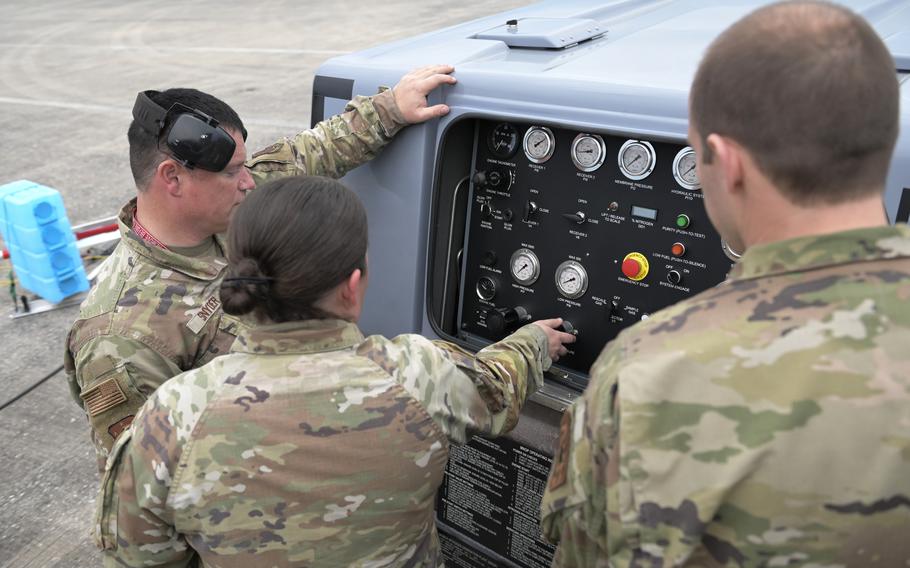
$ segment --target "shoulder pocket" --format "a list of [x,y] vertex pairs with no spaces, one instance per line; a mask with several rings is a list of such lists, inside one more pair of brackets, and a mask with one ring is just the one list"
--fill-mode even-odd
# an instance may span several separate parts
[[146,400],[146,396],[140,392],[131,378],[125,364],[117,365],[111,357],[105,356],[87,365],[83,371],[84,387],[80,395],[91,425],[99,442],[109,450],[122,432],[128,428],[136,414]]
[[287,141],[279,141],[255,153],[246,163],[245,166],[254,172],[268,172],[288,170],[294,167],[295,161],[295,156],[291,144]]

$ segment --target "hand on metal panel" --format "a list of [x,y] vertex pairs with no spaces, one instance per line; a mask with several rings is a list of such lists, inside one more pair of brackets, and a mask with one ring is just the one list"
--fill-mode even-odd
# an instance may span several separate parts
[[396,102],[405,120],[411,124],[419,123],[434,118],[443,116],[449,112],[449,107],[444,104],[428,106],[427,95],[442,84],[454,84],[457,80],[450,75],[455,69],[450,65],[431,65],[416,69],[403,76],[393,90]]

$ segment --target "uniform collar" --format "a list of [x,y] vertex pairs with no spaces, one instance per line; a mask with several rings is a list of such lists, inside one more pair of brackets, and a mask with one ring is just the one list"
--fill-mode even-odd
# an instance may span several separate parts
[[364,338],[356,324],[339,319],[313,319],[309,320],[262,325],[244,328],[239,334],[231,349],[232,352],[239,352],[261,354],[300,354],[326,352],[350,348],[361,343]]
[[[137,201],[134,197],[121,210],[118,217],[118,222],[122,242],[134,252],[165,268],[179,272],[196,279],[210,281],[220,277],[227,265],[226,259],[222,256],[212,256],[192,258],[182,255],[171,250],[166,250],[147,243],[132,230],[133,220],[136,210]],[[215,235],[215,239],[221,251],[226,251],[223,235]]]
[[804,271],[835,265],[900,257],[910,257],[910,229],[906,224],[859,229],[824,235],[797,238],[750,247],[731,271],[730,279],[741,280]]

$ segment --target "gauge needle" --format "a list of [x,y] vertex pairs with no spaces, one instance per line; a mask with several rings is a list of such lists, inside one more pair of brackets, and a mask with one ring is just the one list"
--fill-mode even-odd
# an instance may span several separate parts
[[688,169],[683,175],[683,177],[684,177],[694,170],[697,167],[694,165]]
[[641,158],[641,155],[637,155],[632,161],[627,164],[627,167],[632,165],[633,164]]
[[568,284],[575,281],[577,279],[574,277],[568,280],[563,281],[563,284]]
[[529,265],[525,264],[519,269],[519,272],[523,272],[528,266]]
[[577,152],[582,153],[591,154],[595,151],[593,150],[580,150]]
[[534,144],[535,149],[537,147],[545,141],[545,139],[541,139],[541,140]]

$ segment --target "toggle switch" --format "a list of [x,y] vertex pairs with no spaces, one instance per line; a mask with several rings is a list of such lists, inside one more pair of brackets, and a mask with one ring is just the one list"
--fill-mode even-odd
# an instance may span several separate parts
[[584,212],[580,211],[574,213],[564,213],[563,217],[578,224],[584,224],[586,220],[586,216]]
[[535,215],[538,210],[538,205],[533,201],[527,201],[524,210],[523,221],[527,222],[531,220],[531,217]]
[[682,280],[682,275],[676,270],[670,270],[667,275],[667,279],[670,283],[675,285],[680,283]]
[[489,202],[483,202],[480,207],[480,211],[482,219],[489,221],[492,217],[492,208]]

